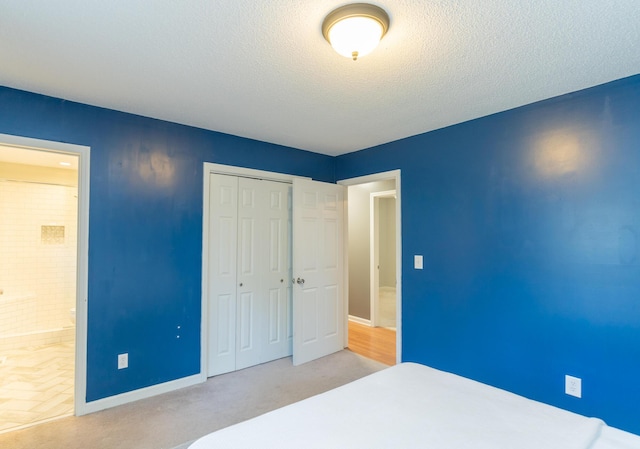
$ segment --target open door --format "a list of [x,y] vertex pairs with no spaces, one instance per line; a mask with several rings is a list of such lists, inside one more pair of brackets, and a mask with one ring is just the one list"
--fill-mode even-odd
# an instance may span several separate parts
[[294,325],[293,348],[293,364],[298,365],[324,356],[342,350],[344,346],[344,319],[345,315],[344,302],[344,208],[345,186],[298,179],[293,180],[293,317]]

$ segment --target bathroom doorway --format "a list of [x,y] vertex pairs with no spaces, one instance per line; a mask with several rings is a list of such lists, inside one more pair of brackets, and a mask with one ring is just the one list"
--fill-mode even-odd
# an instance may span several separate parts
[[83,231],[79,217],[80,155],[75,154],[0,143],[0,413],[0,434],[76,413],[76,321],[78,297],[84,291],[79,270],[79,245]]

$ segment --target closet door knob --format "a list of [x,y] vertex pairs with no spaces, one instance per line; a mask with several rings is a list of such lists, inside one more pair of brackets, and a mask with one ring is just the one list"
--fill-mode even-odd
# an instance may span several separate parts
[[242,287],[243,285],[242,281],[240,284],[239,282],[239,286]]
[[303,285],[305,282],[305,280],[300,278],[297,278],[297,281],[296,281],[299,285]]

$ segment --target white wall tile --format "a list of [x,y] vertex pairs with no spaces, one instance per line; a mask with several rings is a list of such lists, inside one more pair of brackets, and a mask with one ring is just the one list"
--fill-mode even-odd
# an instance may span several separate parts
[[[77,188],[21,182],[0,181],[0,288],[5,291],[0,297],[0,337],[62,327],[70,325],[69,309],[75,305],[76,269]],[[42,225],[64,226],[64,243],[54,244],[43,244],[41,236]],[[20,301],[11,301],[10,297],[33,297]],[[49,341],[51,337],[35,340],[31,337],[31,345],[35,341]]]

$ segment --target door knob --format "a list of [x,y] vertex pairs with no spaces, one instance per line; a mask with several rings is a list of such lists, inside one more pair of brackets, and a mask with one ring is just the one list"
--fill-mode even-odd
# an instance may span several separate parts
[[242,287],[243,285],[242,281],[240,284],[239,282],[239,286]]
[[300,278],[297,278],[296,282],[300,285],[303,285],[305,282],[305,280]]

